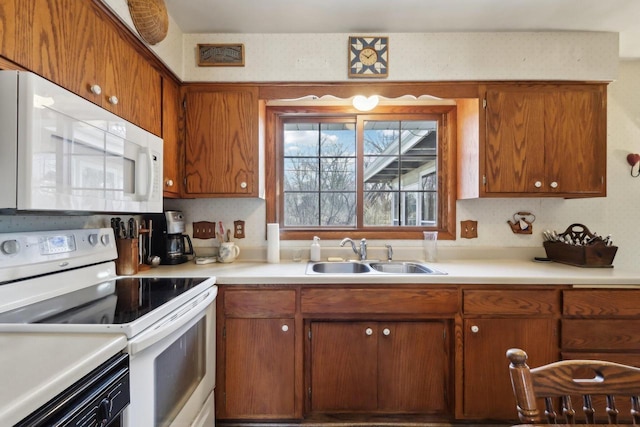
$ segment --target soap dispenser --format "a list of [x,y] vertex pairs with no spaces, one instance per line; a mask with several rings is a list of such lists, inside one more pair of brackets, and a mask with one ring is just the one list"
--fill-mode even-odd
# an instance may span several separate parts
[[313,241],[310,248],[310,261],[315,262],[317,262],[321,260],[321,248],[319,243],[320,239],[318,236],[314,236]]

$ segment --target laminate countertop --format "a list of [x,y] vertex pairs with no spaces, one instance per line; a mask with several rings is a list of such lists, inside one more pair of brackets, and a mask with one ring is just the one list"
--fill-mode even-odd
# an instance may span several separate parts
[[123,350],[127,343],[126,336],[121,334],[52,333],[0,333],[0,426],[12,426],[26,417],[109,359]]
[[381,284],[389,283],[426,284],[468,284],[515,285],[519,284],[566,285],[593,287],[640,288],[640,272],[611,268],[583,268],[552,262],[537,262],[530,260],[496,259],[470,260],[449,260],[441,262],[424,264],[446,273],[441,275],[371,273],[361,274],[306,274],[308,261],[297,262],[285,261],[275,264],[263,262],[251,262],[238,260],[232,263],[217,263],[198,265],[193,261],[173,266],[160,266],[137,273],[140,276],[192,277],[215,276],[217,284],[227,285],[260,284]]

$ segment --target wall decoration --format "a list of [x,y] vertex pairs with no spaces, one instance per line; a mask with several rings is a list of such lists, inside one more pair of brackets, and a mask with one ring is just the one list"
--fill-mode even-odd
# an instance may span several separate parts
[[364,36],[349,36],[348,57],[348,73],[349,77],[385,78],[388,77],[389,59],[389,37]]
[[244,44],[197,44],[198,54],[198,66],[244,66]]
[[168,30],[168,13],[163,0],[128,0],[128,6],[133,23],[141,37],[150,45],[154,45],[162,41],[166,37]]

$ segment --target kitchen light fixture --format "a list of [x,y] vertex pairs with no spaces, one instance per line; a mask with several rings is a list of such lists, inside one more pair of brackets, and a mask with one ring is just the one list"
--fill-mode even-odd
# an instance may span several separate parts
[[640,154],[635,153],[631,153],[627,155],[627,161],[631,167],[631,175],[632,177],[636,177],[640,176],[640,166],[638,169],[636,174],[634,174],[634,167],[640,163]]
[[358,95],[353,98],[352,103],[355,108],[360,111],[369,111],[375,108],[379,102],[379,98],[376,94],[367,98],[366,96]]

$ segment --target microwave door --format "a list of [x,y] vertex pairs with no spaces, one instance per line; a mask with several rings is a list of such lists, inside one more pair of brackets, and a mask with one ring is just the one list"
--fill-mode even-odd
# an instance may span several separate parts
[[110,178],[107,182],[107,186],[111,190],[108,194],[107,209],[112,211],[127,212],[146,212],[151,211],[148,206],[150,201],[159,200],[159,210],[163,209],[161,195],[156,194],[158,190],[156,185],[158,169],[157,163],[161,157],[161,153],[155,153],[151,148],[133,142],[124,137],[108,134],[107,140],[108,168]]
[[104,199],[103,164],[102,155],[104,143],[104,132],[84,122],[76,120],[55,110],[45,107],[32,109],[32,127],[23,127],[19,135],[23,142],[19,146],[18,179],[18,209],[33,210],[100,211],[104,209]]

